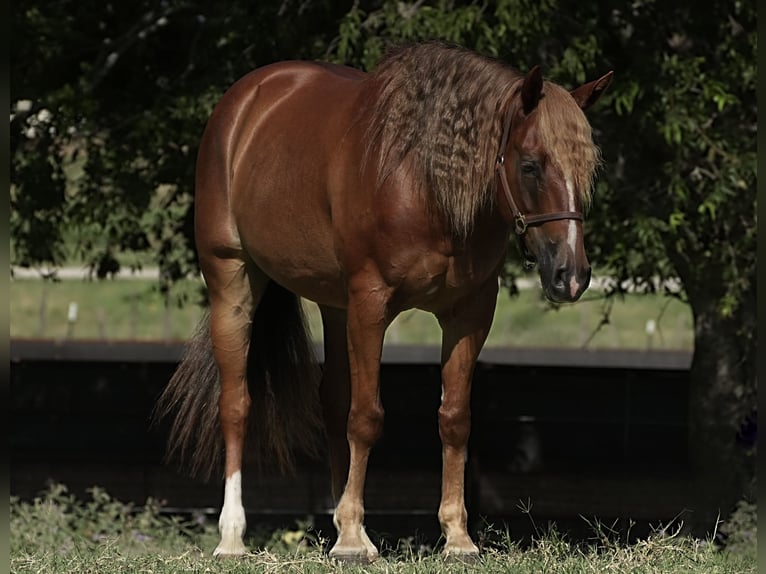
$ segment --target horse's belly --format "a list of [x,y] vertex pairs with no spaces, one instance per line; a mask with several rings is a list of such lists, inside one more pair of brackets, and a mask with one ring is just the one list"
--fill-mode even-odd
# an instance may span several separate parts
[[293,261],[280,261],[276,266],[269,263],[257,262],[270,277],[283,286],[293,292],[320,305],[342,308],[347,307],[347,291],[343,288],[340,274],[333,274],[330,269],[325,273],[320,269],[297,266],[293,266]]
[[304,236],[299,227],[285,226],[278,231],[262,227],[260,234],[250,233],[256,237],[244,237],[243,246],[250,257],[270,278],[291,291],[318,304],[345,308],[347,298],[340,267],[334,255],[332,244],[320,232],[311,237]]

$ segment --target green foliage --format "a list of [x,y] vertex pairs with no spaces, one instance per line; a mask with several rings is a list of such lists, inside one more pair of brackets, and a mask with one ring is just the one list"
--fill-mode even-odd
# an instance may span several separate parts
[[[370,69],[390,44],[423,39],[440,39],[459,43],[508,62],[522,70],[539,63],[553,80],[573,86],[615,68],[616,82],[592,117],[597,140],[603,145],[605,167],[586,233],[593,264],[614,274],[616,293],[629,280],[653,292],[664,278],[680,278],[687,293],[704,285],[723,316],[733,316],[755,288],[755,209],[756,57],[755,8],[752,3],[732,0],[699,11],[692,2],[573,3],[562,0],[494,0],[490,2],[357,0],[351,5],[320,2],[210,3],[176,0],[156,4],[145,0],[126,4],[64,1],[53,6],[32,1],[13,13],[12,106],[11,229],[14,263],[22,265],[59,264],[74,256],[90,265],[99,277],[119,269],[121,251],[150,252],[162,269],[162,289],[167,292],[178,278],[195,272],[191,196],[196,148],[209,112],[224,90],[253,67],[279,59],[322,57]],[[67,250],[64,236],[76,239],[72,250]]]
[[69,556],[88,553],[105,546],[119,546],[121,552],[129,554],[182,552],[195,543],[209,543],[215,536],[215,527],[160,514],[160,505],[150,498],[140,510],[114,499],[102,489],[95,487],[89,489],[90,500],[82,503],[61,484],[52,484],[48,490],[31,502],[23,502],[16,498],[11,497],[10,512],[11,551],[15,555],[33,555],[43,551],[65,558]]
[[492,37],[493,33],[490,25],[486,20],[483,8],[477,4],[462,5],[446,0],[439,0],[432,5],[421,2],[412,3],[389,0],[371,10],[364,10],[357,1],[340,24],[338,41],[334,56],[335,61],[371,70],[388,47],[394,44],[425,39],[440,39],[451,42],[472,45]]
[[744,499],[738,502],[735,510],[720,528],[720,532],[725,536],[725,543],[729,552],[735,553],[746,557],[755,560],[757,553],[757,506],[754,500]]
[[[61,160],[62,153],[56,134],[56,127],[52,125],[50,112],[41,109],[35,113],[27,111],[23,124],[18,120],[19,112],[11,116],[11,144],[16,153],[11,164],[11,180],[16,183],[11,188],[10,234],[14,245],[12,256],[17,264],[25,266],[61,260],[63,256],[61,242],[61,220],[66,209],[65,176]],[[24,140],[35,140],[36,148],[30,151]]]
[[[664,271],[680,277],[695,307],[701,299],[716,299],[720,315],[732,316],[755,288],[755,194],[756,172],[755,139],[756,114],[755,99],[755,10],[750,4],[737,2],[721,3],[711,12],[695,11],[679,2],[652,7],[657,17],[651,24],[665,42],[654,45],[654,52],[642,60],[640,68],[626,66],[622,74],[630,84],[630,97],[621,95],[619,82],[613,98],[618,115],[630,108],[634,130],[629,138],[611,138],[610,153],[605,154],[606,162],[619,168],[605,173],[609,186],[601,220],[609,216],[606,210],[625,204],[638,218],[622,237],[624,244],[637,244],[646,249],[642,259],[669,262]],[[608,111],[595,119],[609,138]],[[622,47],[624,59],[640,43],[627,40]],[[624,270],[625,276],[645,271],[640,264]],[[615,241],[612,237],[595,235],[598,244]],[[650,37],[650,31],[636,29],[634,35],[640,38]],[[607,254],[606,263],[616,262],[616,256]],[[625,193],[640,193],[639,197],[623,197]],[[651,82],[646,68],[652,66]]]
[[71,258],[85,261],[99,278],[111,275],[120,267],[119,254],[127,250],[150,252],[162,270],[162,289],[168,291],[175,281],[195,271],[191,200],[196,152],[200,136],[213,105],[232,83],[256,66],[279,59],[322,56],[339,17],[348,9],[348,5],[318,2],[214,3],[180,0],[109,3],[67,0],[55,3],[29,1],[12,12],[12,110],[11,230],[14,265],[61,265]]
[[[743,498],[737,502],[735,509],[719,528],[719,532],[728,551],[755,561],[757,554],[757,503],[756,499],[757,485],[757,480],[754,476]],[[753,451],[753,457],[757,454]]]

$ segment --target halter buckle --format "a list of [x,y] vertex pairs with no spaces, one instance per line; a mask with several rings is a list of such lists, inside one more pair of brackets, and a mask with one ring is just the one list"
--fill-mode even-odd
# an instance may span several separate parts
[[520,213],[515,216],[514,223],[515,233],[520,236],[524,235],[526,233],[528,225],[525,218],[526,217]]

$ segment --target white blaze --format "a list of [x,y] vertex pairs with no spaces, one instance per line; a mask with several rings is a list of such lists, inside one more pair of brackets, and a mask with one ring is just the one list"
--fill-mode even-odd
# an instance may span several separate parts
[[[568,219],[568,227],[567,242],[574,258],[576,251],[577,231],[575,219]],[[568,193],[568,206],[569,211],[575,211],[574,187],[570,176],[566,176],[566,186]],[[569,287],[571,296],[574,297],[579,289],[579,285],[576,279],[576,274],[573,273],[570,279],[570,283]]]
[[[576,253],[577,230],[575,219],[569,219],[568,224],[568,228],[567,241],[573,255]],[[568,211],[575,212],[575,206],[574,187],[571,179],[568,175],[566,178],[566,186],[568,193]]]

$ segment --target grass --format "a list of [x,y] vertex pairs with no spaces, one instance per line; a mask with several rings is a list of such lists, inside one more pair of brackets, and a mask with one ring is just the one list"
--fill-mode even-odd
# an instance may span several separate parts
[[31,503],[10,498],[10,570],[15,573],[62,572],[96,573],[147,572],[158,574],[182,572],[231,573],[390,573],[423,574],[428,573],[513,572],[517,574],[596,573],[676,573],[745,574],[756,572],[755,541],[744,551],[733,552],[710,543],[669,533],[667,528],[633,544],[622,544],[609,529],[594,522],[592,540],[584,545],[570,542],[553,528],[540,533],[528,548],[523,549],[501,530],[488,527],[478,536],[482,552],[479,562],[471,565],[443,561],[437,549],[415,546],[407,539],[385,550],[379,560],[368,566],[354,566],[336,563],[327,557],[328,540],[311,528],[308,522],[297,524],[295,529],[267,533],[257,532],[246,542],[253,551],[241,560],[216,560],[211,555],[217,541],[215,525],[200,519],[184,520],[162,514],[157,503],[150,499],[142,509],[114,500],[100,488],[90,489],[91,500],[79,502],[61,485],[54,485]]
[[[658,295],[630,295],[607,302],[597,290],[591,289],[578,304],[553,307],[542,298],[539,288],[523,289],[518,297],[512,298],[505,293],[500,293],[494,322],[487,342],[487,346],[647,349],[691,349],[693,342],[692,319],[689,307],[681,302]],[[166,305],[153,280],[112,280],[96,281],[68,280],[53,282],[30,279],[15,279],[10,282],[10,337],[28,337],[125,340],[183,340],[189,337],[202,313],[192,302],[182,308]],[[431,315],[415,309],[401,314],[388,330],[386,341],[390,343],[440,344],[441,334],[436,319]],[[316,305],[307,302],[309,321],[314,336],[321,341],[321,322]],[[180,288],[194,299],[200,288],[199,282],[188,281]],[[71,302],[77,304],[76,322],[67,321]],[[653,335],[647,335],[647,324],[654,320],[655,328]]]
[[[55,282],[30,279],[10,281],[10,337],[35,337],[56,339],[73,338],[77,339],[142,340],[158,339],[162,340],[187,339],[201,316],[201,310],[191,303],[182,308],[172,305],[165,305],[165,299],[157,288],[157,282],[149,280],[104,280],[100,281],[66,280]],[[69,322],[69,311],[72,304],[77,304],[77,313],[75,322]],[[199,286],[190,281],[181,287],[186,292],[191,292]]]

